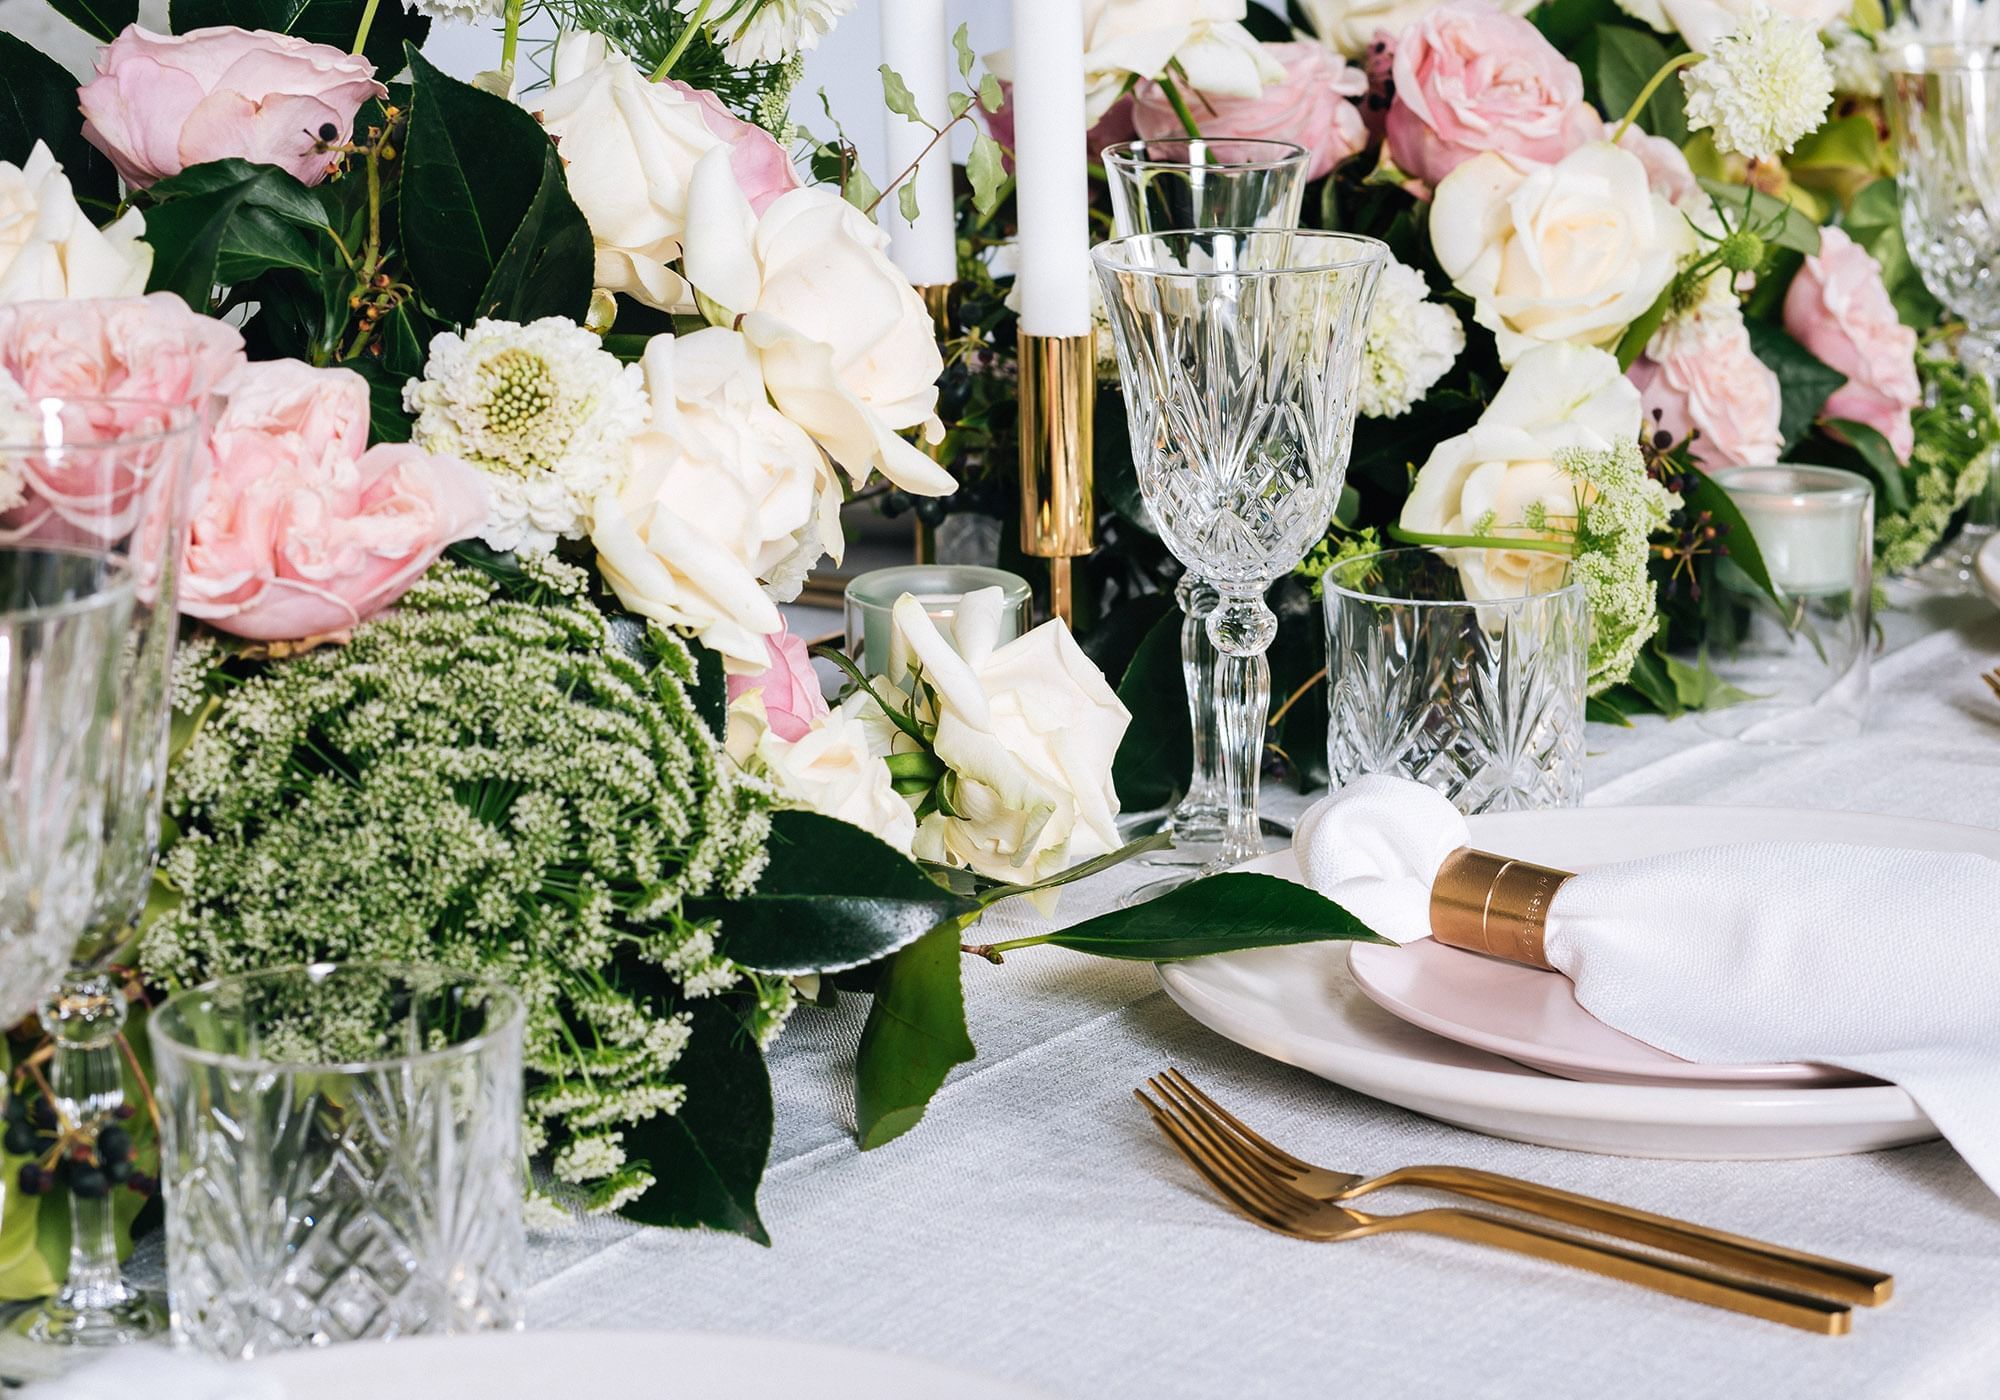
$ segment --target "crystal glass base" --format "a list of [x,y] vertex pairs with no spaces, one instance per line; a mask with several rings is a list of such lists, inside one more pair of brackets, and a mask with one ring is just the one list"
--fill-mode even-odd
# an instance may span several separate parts
[[1171,873],[1145,883],[1129,891],[1117,901],[1117,908],[1130,909],[1147,903],[1184,886],[1208,873],[1207,866],[1188,864]]
[[60,1298],[51,1299],[21,1315],[11,1324],[14,1333],[38,1344],[82,1348],[115,1347],[163,1335],[168,1328],[168,1312],[163,1295],[127,1288],[122,1299],[81,1309],[65,1305]]

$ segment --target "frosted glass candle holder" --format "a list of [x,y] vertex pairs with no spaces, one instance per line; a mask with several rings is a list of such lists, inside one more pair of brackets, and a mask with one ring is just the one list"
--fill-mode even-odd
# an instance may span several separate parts
[[892,628],[892,612],[897,599],[906,593],[916,596],[945,637],[955,643],[954,624],[959,605],[966,594],[988,587],[1000,587],[1004,602],[999,643],[1003,644],[1026,632],[1032,621],[1032,592],[1025,578],[997,568],[968,565],[906,565],[875,570],[857,576],[847,583],[844,596],[846,651],[870,677],[887,672]]

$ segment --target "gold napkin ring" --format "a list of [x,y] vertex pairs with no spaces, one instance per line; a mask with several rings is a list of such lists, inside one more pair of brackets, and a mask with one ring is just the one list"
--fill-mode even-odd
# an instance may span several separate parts
[[1552,971],[1543,944],[1547,915],[1555,893],[1573,874],[1461,846],[1445,858],[1433,883],[1429,908],[1432,935],[1440,943]]

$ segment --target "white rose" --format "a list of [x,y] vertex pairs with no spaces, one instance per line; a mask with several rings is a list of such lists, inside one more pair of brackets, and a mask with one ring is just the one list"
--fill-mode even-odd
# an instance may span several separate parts
[[934,812],[919,825],[916,854],[1010,883],[1032,883],[1118,846],[1118,801],[1111,775],[1112,762],[1131,716],[1060,620],[1053,620],[996,649],[1002,603],[999,589],[985,589],[966,595],[954,620],[955,649],[912,595],[905,595],[895,604],[890,680],[900,682],[916,664],[937,698],[935,754],[951,772],[950,806],[958,815]]
[[[1169,76],[1185,90],[1216,96],[1256,98],[1266,86],[1284,81],[1284,70],[1245,27],[1246,0],[1082,0],[1087,123],[1094,124],[1123,96],[1133,78],[1154,79]],[[1011,49],[986,55],[987,67],[1000,79],[1012,81],[1017,59]]]
[[0,304],[73,298],[130,297],[144,293],[154,251],[142,241],[143,215],[134,208],[100,232],[78,205],[67,177],[46,144],[37,140],[23,167],[0,161]]
[[1645,164],[1627,151],[1602,142],[1585,145],[1551,166],[1486,152],[1458,166],[1437,187],[1428,224],[1439,264],[1459,289],[1474,299],[1474,319],[1494,332],[1502,365],[1510,366],[1535,344],[1564,341],[1603,346],[1614,344],[1628,325],[1648,309],[1675,275],[1682,256],[1692,251],[1692,233],[1668,200],[1650,190]]
[[1629,12],[1662,30],[1670,26],[1682,36],[1692,50],[1707,53],[1718,39],[1742,26],[1742,22],[1765,10],[1806,23],[1817,32],[1850,13],[1852,0],[1640,0],[1644,4],[1657,8],[1667,23],[1658,23],[1650,16],[1628,6]]
[[874,704],[866,695],[858,695],[820,721],[800,739],[788,743],[765,725],[761,693],[749,692],[731,704],[729,712],[729,751],[742,768],[766,776],[786,801],[861,828],[907,855],[911,852],[918,828],[909,803],[895,792],[889,769],[871,742],[870,726],[855,711],[859,703]]
[[830,189],[810,186],[784,194],[756,216],[732,173],[725,149],[705,158],[694,173],[684,267],[714,319],[735,320],[761,352],[766,383],[778,408],[815,438],[859,485],[876,469],[908,491],[934,496],[955,489],[950,474],[895,432],[933,422],[937,379],[943,368],[930,316],[908,280],[887,257],[888,239],[881,229]]
[[[1516,533],[1537,507],[1549,517],[1569,523],[1577,513],[1576,482],[1552,460],[1565,447],[1597,451],[1637,437],[1641,423],[1640,393],[1607,351],[1556,343],[1524,353],[1472,430],[1438,444],[1420,470],[1399,521],[1404,530],[1427,535],[1470,536],[1496,531]],[[1559,586],[1569,555],[1523,550],[1476,553],[1466,549],[1457,558],[1467,597],[1478,600],[1514,597]]]
[[556,142],[565,165],[568,190],[589,224],[595,245],[595,284],[661,310],[692,310],[684,279],[665,265],[678,258],[686,225],[690,178],[703,154],[726,145],[707,128],[699,105],[666,85],[653,83],[597,34],[577,32],[559,37],[552,65],[553,86],[525,98]]
[[[1394,38],[1437,6],[1437,0],[1298,0],[1298,5],[1314,35],[1349,58],[1360,58],[1371,46],[1379,29]],[[1511,14],[1526,15],[1540,0],[1496,0],[1496,7]]]
[[766,663],[764,637],[782,624],[765,584],[782,574],[789,587],[804,573],[793,562],[803,552],[816,562],[829,529],[838,540],[837,516],[827,519],[824,457],[808,436],[769,404],[752,347],[735,331],[711,327],[682,337],[654,336],[642,360],[651,413],[647,428],[631,440],[624,472],[594,503],[592,535],[607,581],[625,606],[666,626],[684,628],[724,655],[756,667]]

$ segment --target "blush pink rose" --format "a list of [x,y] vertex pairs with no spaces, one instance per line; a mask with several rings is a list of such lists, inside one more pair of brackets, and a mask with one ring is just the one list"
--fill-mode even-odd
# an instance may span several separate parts
[[1628,373],[1639,390],[1646,420],[1678,442],[1690,436],[1690,454],[1705,468],[1774,464],[1784,448],[1780,428],[1781,396],[1778,376],[1755,355],[1741,315],[1698,312],[1662,328]]
[[1915,364],[1916,332],[1900,322],[1875,259],[1838,227],[1822,229],[1819,253],[1807,257],[1787,292],[1782,315],[1786,331],[1821,361],[1847,376],[1847,383],[1829,398],[1822,412],[1826,419],[1849,419],[1875,429],[1887,440],[1899,460],[1907,461],[1915,443],[1910,411],[1921,402],[1921,388]]
[[481,473],[453,457],[431,455],[407,444],[366,447],[369,397],[365,380],[353,372],[285,360],[248,364],[223,387],[228,400],[212,432],[213,475],[190,532],[181,583],[180,611],[235,635],[259,641],[292,641],[344,632],[392,604],[434,562],[447,544],[475,533],[487,518],[487,494]]
[[1433,187],[1462,162],[1485,151],[1551,164],[1602,134],[1602,121],[1584,101],[1581,73],[1527,19],[1501,11],[1483,0],[1455,0],[1434,9],[1398,36],[1393,65],[1394,95],[1387,117],[1386,134],[1391,160],[1406,174]]
[[[1317,42],[1265,43],[1265,52],[1286,70],[1284,81],[1266,86],[1256,99],[1192,93],[1187,98],[1204,135],[1289,141],[1309,151],[1306,179],[1319,179],[1368,145],[1368,131],[1355,100],[1368,92],[1368,77]],[[1137,135],[1146,141],[1185,136],[1185,127],[1159,84],[1145,81],[1134,88],[1132,116]]]
[[229,157],[281,167],[308,185],[323,181],[336,157],[316,147],[325,128],[345,140],[364,101],[388,95],[368,59],[288,35],[220,26],[161,36],[131,24],[96,57],[96,75],[78,90],[85,138],[105,153],[130,185],[141,188],[193,165]]
[[699,106],[707,129],[731,147],[731,170],[755,212],[759,214],[779,196],[800,186],[798,175],[785,149],[765,129],[736,117],[712,92],[669,78],[663,84]]
[[731,703],[747,693],[760,693],[770,731],[787,742],[797,742],[830,713],[805,642],[787,630],[763,636],[769,660],[763,671],[726,676],[726,694]]

